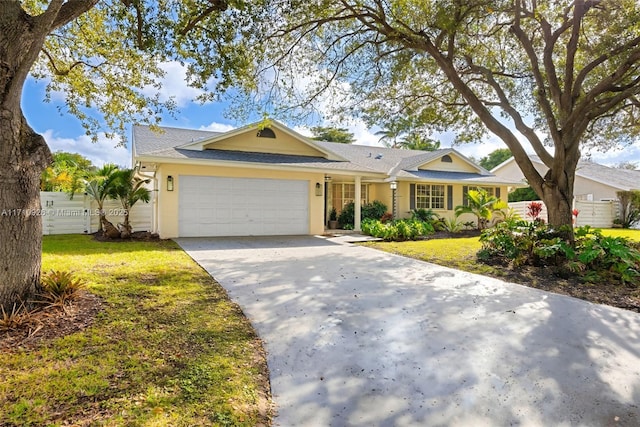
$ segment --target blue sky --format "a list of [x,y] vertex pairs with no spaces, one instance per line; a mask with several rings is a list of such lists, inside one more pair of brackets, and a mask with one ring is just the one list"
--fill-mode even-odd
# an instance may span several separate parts
[[[64,151],[80,153],[97,165],[111,162],[124,166],[131,166],[130,141],[126,142],[126,147],[117,146],[119,141],[107,139],[103,134],[98,134],[98,143],[92,143],[77,119],[69,114],[60,115],[57,107],[62,104],[60,95],[53,94],[51,103],[44,102],[45,82],[37,82],[30,78],[27,82],[23,95],[23,110],[28,122],[33,129],[44,136],[52,151]],[[164,67],[166,72],[161,93],[163,97],[173,96],[178,106],[178,112],[175,117],[163,116],[161,125],[204,130],[226,131],[246,124],[234,121],[224,116],[226,105],[219,103],[210,103],[203,105],[192,100],[199,94],[198,90],[188,87],[185,82],[186,75],[183,68],[177,63],[167,63]],[[631,161],[640,164],[640,141],[634,145],[621,150],[612,150],[605,153],[591,152],[592,159],[597,162],[612,166],[624,161]],[[478,159],[498,148],[505,148],[504,144],[494,137],[489,137],[481,143],[456,146],[457,150],[468,156],[472,156]],[[363,123],[357,120],[350,123],[339,124],[353,132],[358,144],[375,146],[380,144],[375,133],[379,128],[370,129]],[[293,126],[295,130],[306,135],[311,134],[306,127]],[[441,147],[449,147],[451,139],[445,135],[441,141]]]

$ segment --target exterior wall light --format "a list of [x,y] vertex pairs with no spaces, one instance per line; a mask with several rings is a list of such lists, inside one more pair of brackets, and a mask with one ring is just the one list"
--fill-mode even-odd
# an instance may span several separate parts
[[322,186],[318,181],[315,185],[315,192],[316,196],[321,196],[323,195],[323,191]]
[[174,189],[174,180],[173,176],[169,175],[168,177],[167,175],[167,191],[173,191]]
[[390,187],[392,191],[392,215],[393,219],[397,219],[397,196],[396,192],[397,188],[397,182],[395,181],[391,181],[390,183]]

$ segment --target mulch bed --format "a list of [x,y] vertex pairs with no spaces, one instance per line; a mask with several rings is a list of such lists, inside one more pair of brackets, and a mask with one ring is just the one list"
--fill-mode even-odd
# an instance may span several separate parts
[[640,313],[640,286],[636,284],[626,284],[614,283],[604,280],[594,283],[585,283],[578,277],[559,272],[555,266],[534,266],[526,265],[513,268],[505,263],[486,263],[500,268],[501,275],[493,275],[493,277],[506,281],[520,284],[526,286],[578,298],[594,303],[607,305]]
[[95,318],[103,309],[103,302],[100,297],[85,291],[80,291],[78,298],[63,307],[56,306],[40,307],[24,317],[24,321],[17,327],[0,332],[0,351],[12,351],[33,349],[38,347],[48,340],[68,335],[82,330],[93,324]]
[[94,240],[104,242],[120,242],[143,241],[159,241],[161,240],[158,234],[147,232],[133,232],[131,236],[127,238],[110,238],[100,231],[92,234]]

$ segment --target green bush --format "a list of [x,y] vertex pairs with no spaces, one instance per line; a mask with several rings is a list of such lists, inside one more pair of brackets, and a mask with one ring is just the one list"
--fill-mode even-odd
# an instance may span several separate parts
[[427,209],[421,208],[419,209],[415,209],[411,212],[412,216],[412,219],[430,223],[440,220],[440,216],[431,209]]
[[401,219],[383,223],[381,221],[372,219],[367,219],[362,222],[362,229],[363,233],[374,237],[381,238],[386,241],[395,241],[416,240],[417,238],[426,236],[434,232],[433,226],[427,222],[410,219]]
[[387,211],[387,206],[380,201],[374,200],[373,202],[363,205],[361,209],[361,213],[362,219],[371,219],[380,220]]
[[[383,203],[377,200],[373,201],[373,202],[362,205],[361,210],[361,216],[362,220],[371,219],[380,220],[387,211],[387,206]],[[355,204],[352,201],[344,206],[338,217],[338,220],[341,226],[345,229],[353,229],[355,220]]]
[[501,223],[490,229],[485,230],[481,236],[482,248],[477,255],[480,260],[502,259],[516,266],[525,264],[541,266],[558,266],[558,272],[567,272],[580,275],[585,281],[605,280],[637,285],[640,274],[640,252],[637,245],[625,238],[605,236],[598,230],[588,226],[577,228],[575,232],[575,245],[573,246],[563,239],[564,233],[540,222],[529,223],[520,221],[516,224]]

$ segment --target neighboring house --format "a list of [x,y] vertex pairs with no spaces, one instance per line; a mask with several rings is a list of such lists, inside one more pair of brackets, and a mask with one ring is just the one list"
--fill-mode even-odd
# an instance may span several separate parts
[[[573,207],[580,213],[575,220],[576,226],[588,225],[598,228],[609,228],[619,216],[619,205],[616,192],[640,189],[640,171],[612,168],[589,161],[580,161],[577,166],[574,184],[574,200]],[[525,183],[524,175],[512,157],[490,171],[503,179]],[[530,156],[531,161],[540,174],[544,176],[548,169],[538,156]],[[509,205],[522,215],[526,208],[527,202],[511,203]]]
[[273,120],[269,127],[261,129],[257,123],[224,133],[163,127],[159,133],[145,126],[134,126],[132,152],[135,165],[142,174],[153,178],[154,188],[153,230],[163,237],[322,234],[325,230],[327,214],[333,206],[339,212],[348,202],[355,202],[356,210],[355,228],[360,229],[360,204],[380,200],[392,211],[395,202],[397,217],[408,217],[414,208],[432,209],[444,218],[453,216],[455,207],[465,202],[464,193],[471,188],[483,187],[499,197],[506,196],[507,188],[519,183],[494,176],[452,148],[428,152],[334,143],[312,140]]
[[[616,192],[640,189],[640,171],[612,168],[589,161],[580,161],[577,166],[574,187],[574,198],[579,201],[604,201],[617,200]],[[525,183],[524,175],[512,157],[490,171],[491,173],[506,180]],[[531,161],[540,174],[544,176],[548,169],[538,156],[530,156]]]

